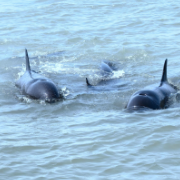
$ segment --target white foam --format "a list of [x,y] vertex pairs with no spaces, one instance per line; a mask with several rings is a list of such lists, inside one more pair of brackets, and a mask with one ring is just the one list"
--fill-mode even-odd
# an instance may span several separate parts
[[117,71],[113,71],[114,74],[113,74],[112,78],[118,78],[123,77],[125,73],[124,70],[119,70]]
[[69,95],[70,95],[70,91],[65,87],[62,88],[63,96],[66,97]]

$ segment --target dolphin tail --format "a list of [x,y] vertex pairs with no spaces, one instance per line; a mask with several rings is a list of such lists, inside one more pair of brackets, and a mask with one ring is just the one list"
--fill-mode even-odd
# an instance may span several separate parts
[[162,76],[161,81],[160,87],[164,82],[168,82],[167,77],[167,62],[168,60],[166,58],[164,65]]
[[26,71],[30,71],[29,72],[31,71],[29,60],[29,58],[28,54],[27,49],[25,49],[26,63]]
[[88,86],[94,86],[90,84],[87,78],[86,77],[86,82]]

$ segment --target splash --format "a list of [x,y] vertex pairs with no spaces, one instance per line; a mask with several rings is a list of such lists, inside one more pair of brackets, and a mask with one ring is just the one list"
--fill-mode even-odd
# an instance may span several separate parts
[[112,78],[119,78],[124,76],[125,74],[124,70],[119,70],[117,71],[113,71],[113,75]]

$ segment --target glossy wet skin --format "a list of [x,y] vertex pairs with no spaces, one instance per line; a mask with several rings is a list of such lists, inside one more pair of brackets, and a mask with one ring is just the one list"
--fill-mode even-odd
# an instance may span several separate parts
[[47,101],[52,101],[59,98],[59,94],[57,89],[54,83],[47,81],[49,80],[43,79],[35,79],[37,80],[33,80],[29,82],[27,88],[26,93],[30,96],[37,99],[43,99]]
[[20,88],[24,94],[36,99],[44,100],[48,102],[53,102],[56,100],[57,100],[62,97],[59,93],[57,88],[55,84],[49,79],[34,72],[30,70],[29,60],[27,52],[27,49],[26,52],[26,69],[27,69],[23,76],[18,80],[15,82],[16,86]]
[[176,93],[176,91],[172,85],[164,83],[162,86],[154,88],[155,89],[147,90],[142,90],[138,91],[132,95],[127,105],[127,108],[130,109],[136,109],[144,107],[152,109],[161,109],[165,108],[168,100],[168,98],[171,94],[172,93]]
[[168,84],[167,75],[167,60],[166,58],[164,65],[162,77],[161,82],[159,86],[152,89],[146,89],[135,92],[131,97],[126,107],[128,109],[138,109],[147,108],[155,110],[156,109],[162,109],[168,107],[168,103],[167,105],[168,99],[172,93],[176,93],[177,92],[177,88],[173,85],[169,83]]

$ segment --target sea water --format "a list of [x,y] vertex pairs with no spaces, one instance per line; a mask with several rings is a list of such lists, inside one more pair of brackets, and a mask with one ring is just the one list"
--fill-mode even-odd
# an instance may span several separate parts
[[[134,0],[130,1],[106,0],[92,1],[56,0],[28,0],[24,1],[16,0],[9,1],[1,0],[0,5],[0,17],[1,21],[0,32],[0,179],[17,180],[42,180],[57,180],[61,179],[76,180],[132,180],[136,179],[171,180],[180,179],[180,106],[177,100],[167,109],[129,113],[124,109],[131,95],[136,91],[153,84],[159,85],[162,74],[164,60],[168,57],[168,80],[179,87],[180,73],[180,6],[178,1],[150,1]],[[20,90],[15,86],[15,82],[25,71],[25,47],[29,53],[31,68],[40,74],[53,80],[57,86],[64,94],[64,100],[51,104],[32,99],[22,94]],[[113,75],[104,83],[99,83],[102,79],[99,68],[103,60],[113,63],[116,68]],[[90,88],[86,84],[86,77],[96,86]]]

